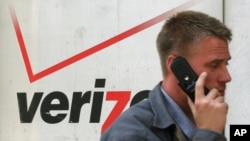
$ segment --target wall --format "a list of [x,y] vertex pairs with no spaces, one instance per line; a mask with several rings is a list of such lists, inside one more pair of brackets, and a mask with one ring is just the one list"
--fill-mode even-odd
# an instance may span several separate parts
[[234,1],[236,0],[225,0],[225,23],[232,29],[233,35],[233,39],[230,44],[232,59],[229,63],[229,69],[232,76],[232,80],[228,87],[226,99],[229,105],[229,109],[226,129],[226,133],[229,137],[229,124],[250,124],[250,116],[249,103],[250,99],[249,90],[250,82],[249,78],[250,70],[250,60],[249,56],[250,50],[249,46],[250,42],[249,38],[250,34],[250,26],[249,28],[250,18],[249,20],[250,15],[249,11],[250,1],[246,0]]
[[[70,1],[64,0],[51,1],[39,0],[0,0],[0,78],[0,140],[9,141],[26,141],[83,140],[94,141],[99,140],[100,133],[108,121],[112,122],[116,116],[125,109],[129,107],[134,97],[143,96],[161,80],[161,74],[159,61],[155,46],[155,39],[165,19],[180,10],[191,9],[202,11],[221,20],[223,19],[222,6],[222,0],[157,0],[111,0],[103,2],[96,0],[74,0]],[[238,123],[233,114],[234,110],[229,113],[229,123],[234,120]],[[239,89],[239,85],[229,86],[229,93]],[[240,104],[232,101],[228,98],[233,105]],[[245,81],[238,79],[241,83]]]

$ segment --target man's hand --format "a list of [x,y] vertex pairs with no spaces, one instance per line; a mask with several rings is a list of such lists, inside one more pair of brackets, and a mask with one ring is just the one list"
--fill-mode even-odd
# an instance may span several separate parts
[[207,72],[203,72],[199,77],[196,83],[195,90],[195,103],[194,103],[189,99],[188,103],[192,111],[197,128],[211,130],[219,133],[223,133],[224,126],[225,126],[227,111],[228,111],[228,107],[227,103],[224,102],[224,97],[220,95],[219,91],[215,88],[210,90],[210,91],[206,96],[204,93],[205,81],[207,76]]

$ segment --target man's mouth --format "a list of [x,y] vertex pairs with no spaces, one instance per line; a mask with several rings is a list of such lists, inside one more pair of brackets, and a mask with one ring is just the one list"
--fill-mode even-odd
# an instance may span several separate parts
[[221,90],[219,90],[220,95],[223,96],[225,95],[225,89]]

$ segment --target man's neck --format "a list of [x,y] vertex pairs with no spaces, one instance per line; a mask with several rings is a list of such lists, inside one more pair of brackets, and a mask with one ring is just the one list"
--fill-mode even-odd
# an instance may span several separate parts
[[173,78],[169,76],[170,77],[165,77],[162,83],[162,86],[163,88],[167,93],[180,107],[190,120],[194,122],[194,120],[193,115],[188,103],[188,98],[186,94],[178,85],[178,83],[175,78]]

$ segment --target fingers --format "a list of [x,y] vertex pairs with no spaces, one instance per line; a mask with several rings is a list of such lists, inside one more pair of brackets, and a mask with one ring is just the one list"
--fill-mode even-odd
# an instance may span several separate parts
[[213,88],[213,90],[212,88],[206,96],[204,92],[205,85],[205,81],[207,77],[207,72],[202,72],[199,77],[196,83],[195,90],[196,91],[195,96],[195,101],[200,100],[206,97],[206,98],[211,100],[215,100],[215,102],[220,102],[220,103],[224,102],[224,97],[222,96],[221,95],[219,91],[218,90],[218,89]]
[[208,73],[205,72],[201,73],[196,83],[195,88],[195,103],[193,103],[191,99],[188,96],[188,103],[192,112],[194,119],[197,128],[211,130],[220,133],[222,133],[225,125],[228,108],[228,104],[224,101],[224,96],[222,96],[218,90],[219,89],[214,88],[212,89],[205,95],[204,91],[206,78],[207,78],[207,74]]
[[205,81],[207,76],[207,72],[202,72],[199,77],[196,83],[195,88],[195,92],[196,90],[195,95],[195,101],[199,99],[200,99],[205,96],[204,91],[205,85]]
[[219,95],[220,97],[220,94],[218,90],[214,88],[215,89],[211,89],[207,96],[207,98],[212,99],[214,99],[218,97]]
[[220,96],[216,98],[215,101],[220,103],[224,103],[224,97],[222,96]]

